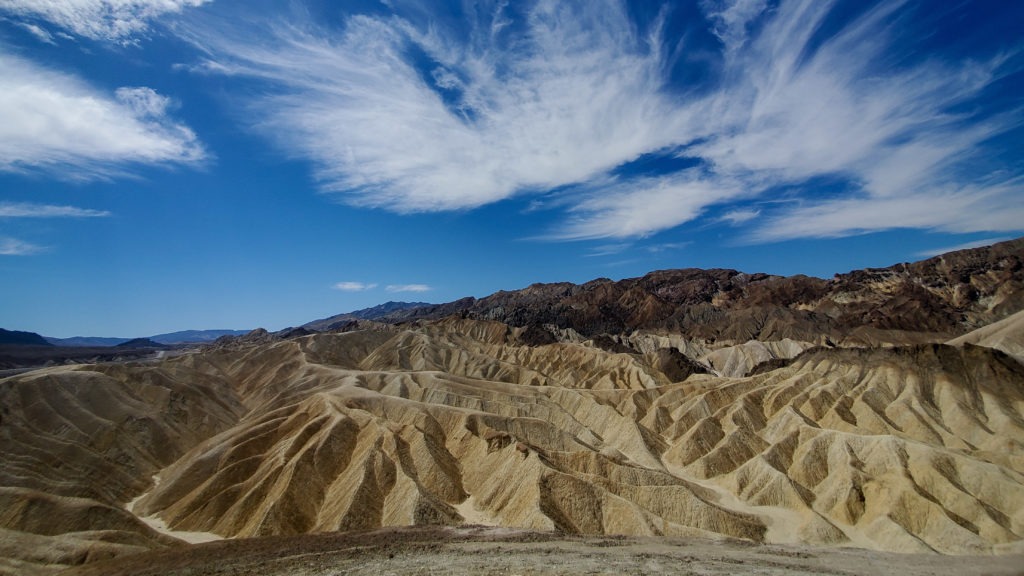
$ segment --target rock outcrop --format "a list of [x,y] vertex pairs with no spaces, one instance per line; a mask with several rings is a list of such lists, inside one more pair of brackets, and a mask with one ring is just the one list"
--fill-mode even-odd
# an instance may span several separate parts
[[550,325],[591,337],[601,334],[626,334],[636,331],[686,335],[691,338],[739,344],[752,340],[773,341],[789,340],[862,346],[941,342],[989,324],[1024,309],[1024,238],[985,247],[949,253],[919,262],[838,274],[830,280],[802,276],[784,277],[719,269],[691,269],[656,271],[642,277],[617,281],[601,279],[578,285],[569,283],[537,284],[515,291],[502,291],[481,299],[468,298],[445,304],[397,311],[376,320],[398,322],[416,319],[438,319],[455,314],[478,319],[497,320],[516,327]]

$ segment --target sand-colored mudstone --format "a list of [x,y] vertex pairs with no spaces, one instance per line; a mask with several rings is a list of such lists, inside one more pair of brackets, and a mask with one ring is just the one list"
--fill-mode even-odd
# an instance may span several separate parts
[[8,574],[25,572],[25,566],[74,564],[175,543],[136,518],[156,515],[174,530],[211,533],[228,538],[329,532],[394,526],[480,523],[583,535],[726,536],[759,542],[854,546],[883,551],[983,554],[1015,549],[1024,535],[1024,365],[1001,351],[968,343],[870,349],[810,349],[780,368],[737,379],[696,373],[677,383],[656,368],[657,355],[614,353],[581,343],[519,344],[514,329],[496,322],[451,319],[436,323],[311,336],[250,346],[224,347],[148,365],[111,365],[43,370],[3,380],[0,534]]

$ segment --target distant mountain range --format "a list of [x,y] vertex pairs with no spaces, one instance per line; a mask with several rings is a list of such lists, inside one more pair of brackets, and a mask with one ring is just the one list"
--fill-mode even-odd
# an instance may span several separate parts
[[402,302],[390,301],[383,304],[368,308],[336,315],[304,324],[302,328],[315,331],[324,331],[333,330],[355,320],[380,320],[404,311],[432,307],[436,305],[423,302]]
[[184,344],[194,344],[211,342],[222,336],[238,336],[249,332],[230,330],[192,330],[158,335],[146,338],[104,338],[100,337],[48,338],[33,332],[0,330],[0,377],[4,371],[72,363],[119,362],[147,358],[172,347]]
[[32,332],[18,331],[13,331],[0,329],[0,345],[17,345],[40,346],[51,346],[52,344],[38,334]]
[[162,345],[170,345],[211,342],[222,336],[236,336],[246,334],[248,330],[187,330],[138,338],[86,337],[57,338],[51,337],[44,337],[45,341],[55,346],[76,347],[92,347],[119,346],[133,340],[147,339]]
[[70,347],[112,347],[131,340],[130,338],[98,337],[77,337],[65,338],[43,337],[48,343],[55,346]]
[[[241,336],[248,334],[251,330],[188,330],[142,337],[105,337],[81,336],[62,338],[43,336],[33,332],[15,331],[0,329],[0,345],[20,345],[86,348],[115,347],[131,348],[171,346],[186,344],[210,343],[224,336]],[[429,309],[437,305],[424,302],[398,302],[390,301],[376,306],[340,314],[307,323],[299,328],[314,332],[333,330],[350,322],[361,320],[381,320],[406,311],[416,309]],[[291,335],[295,328],[283,330]]]
[[149,338],[137,338],[116,345],[117,348],[124,348],[128,349],[135,348],[145,348],[162,349],[169,348],[169,346],[155,341]]

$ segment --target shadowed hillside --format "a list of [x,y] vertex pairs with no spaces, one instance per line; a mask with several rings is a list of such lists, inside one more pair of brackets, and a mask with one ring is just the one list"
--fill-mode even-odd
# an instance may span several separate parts
[[953,252],[915,263],[838,274],[830,280],[802,276],[784,277],[724,270],[670,270],[653,272],[642,277],[617,281],[601,279],[582,284],[536,284],[522,290],[499,292],[481,299],[466,298],[455,302],[395,312],[377,319],[396,322],[413,319],[439,319],[456,313],[471,318],[497,320],[513,326],[548,326],[573,330],[586,336],[627,333],[638,330],[687,335],[691,338],[734,342],[792,340],[860,345],[921,343],[952,338],[1008,316],[1024,307],[1024,238],[980,248]]

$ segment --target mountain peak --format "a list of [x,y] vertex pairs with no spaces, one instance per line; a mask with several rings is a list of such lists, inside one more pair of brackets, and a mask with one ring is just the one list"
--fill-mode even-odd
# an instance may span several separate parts
[[13,345],[36,346],[53,346],[44,337],[34,332],[20,331],[13,331],[0,328],[0,344]]
[[302,328],[318,331],[326,331],[334,329],[354,320],[376,320],[398,312],[433,306],[425,302],[413,302],[390,301],[372,307],[344,313],[306,323]]

